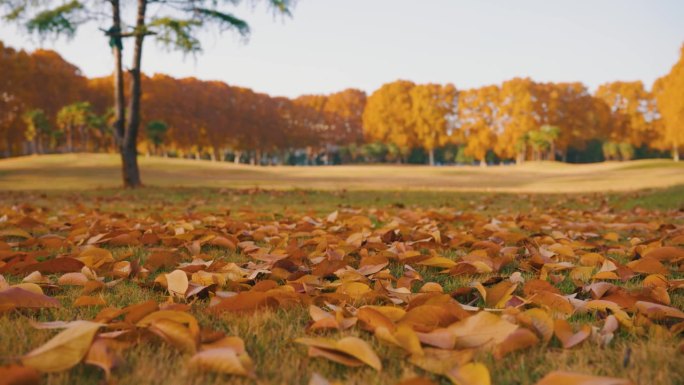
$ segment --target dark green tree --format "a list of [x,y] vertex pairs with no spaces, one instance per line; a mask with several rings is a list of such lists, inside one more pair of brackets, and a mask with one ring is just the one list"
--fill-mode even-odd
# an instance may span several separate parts
[[149,122],[146,126],[146,135],[148,140],[154,147],[154,154],[158,155],[159,150],[160,146],[164,143],[165,137],[168,130],[168,125],[162,121],[157,120]]
[[[122,160],[123,183],[125,187],[137,187],[142,185],[137,160],[137,139],[139,130],[142,87],[141,71],[144,40],[149,36],[170,49],[193,54],[201,52],[200,32],[214,26],[220,31],[234,30],[244,37],[249,36],[249,27],[247,22],[231,14],[226,8],[237,6],[242,0],[138,0],[134,1],[104,0],[39,1],[31,0],[0,0],[0,10],[4,20],[19,23],[29,32],[43,37],[75,36],[78,28],[87,23],[96,23],[107,37],[114,59],[113,84],[115,117],[113,123],[113,130]],[[124,93],[124,78],[122,62],[122,53],[125,39],[131,39],[133,47],[132,63],[129,68],[129,98],[127,108]],[[278,14],[289,15],[293,0],[267,0],[270,9]],[[135,13],[126,11],[125,6],[136,3]],[[131,22],[123,22],[122,15],[135,15]]]

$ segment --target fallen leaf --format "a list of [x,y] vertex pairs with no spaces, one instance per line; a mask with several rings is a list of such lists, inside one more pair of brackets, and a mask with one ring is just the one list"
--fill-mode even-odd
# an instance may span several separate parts
[[447,327],[449,331],[455,336],[455,348],[462,348],[485,347],[501,343],[512,333],[519,327],[509,322],[494,314],[482,311],[474,315]]
[[30,352],[21,358],[23,364],[43,372],[54,372],[66,370],[74,366],[80,362],[89,350],[92,341],[96,333],[103,324],[87,321],[74,321],[68,327],[46,343],[40,347]]
[[167,284],[167,288],[169,292],[173,297],[178,298],[184,298],[189,286],[189,283],[187,275],[184,271],[180,270],[174,270],[174,271],[165,275]]
[[0,366],[0,383],[4,385],[41,385],[41,380],[39,372],[32,368],[18,365],[9,365],[5,366]]
[[481,363],[469,363],[450,370],[446,375],[455,385],[491,385],[491,380],[489,372],[486,366]]
[[201,369],[216,372],[250,377],[254,377],[254,372],[252,360],[247,354],[237,354],[232,348],[216,348],[201,351],[195,354],[190,360],[190,365]]
[[16,308],[44,308],[59,307],[61,306],[58,300],[42,294],[39,294],[16,287],[12,287],[0,291],[0,311],[10,310]]
[[608,377],[595,376],[569,372],[559,371],[554,371],[548,374],[534,385],[634,385],[631,381],[623,379]]
[[580,330],[576,333],[573,332],[572,327],[566,320],[560,319],[556,319],[554,325],[554,331],[557,338],[561,341],[563,348],[568,349],[573,347],[581,343],[587,339],[591,334],[591,326],[585,324],[581,326]]
[[309,356],[321,356],[342,364],[350,366],[356,366],[365,364],[379,371],[382,371],[382,365],[378,357],[367,342],[357,337],[345,337],[337,341],[325,338],[300,338],[295,340],[295,342],[306,345],[310,347]]

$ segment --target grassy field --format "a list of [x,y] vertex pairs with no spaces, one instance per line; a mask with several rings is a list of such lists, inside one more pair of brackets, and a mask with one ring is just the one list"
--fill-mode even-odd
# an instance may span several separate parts
[[[246,225],[244,230],[227,226],[223,231],[262,245],[277,244],[279,238],[307,240],[313,237],[302,232],[309,220],[324,224],[329,213],[339,211],[340,218],[323,227],[332,236],[337,231],[342,239],[350,233],[336,227],[353,217],[368,217],[367,231],[376,233],[401,217],[413,232],[432,222],[445,233],[494,239],[480,228],[489,223],[501,223],[529,238],[517,247],[572,240],[591,242],[578,248],[580,254],[592,249],[622,266],[633,258],[632,242],[671,245],[673,237],[684,232],[684,167],[664,160],[590,165],[532,164],[521,167],[463,168],[431,168],[412,166],[304,167],[254,167],[179,160],[141,158],[146,188],[130,191],[111,188],[119,183],[117,159],[107,155],[70,155],[24,158],[0,161],[0,219],[0,230],[23,226],[36,238],[50,233],[70,240],[78,226],[90,236],[111,231],[167,233],[180,224],[193,224],[199,238],[204,230],[218,231],[215,220]],[[306,306],[279,307],[245,314],[228,312],[217,315],[208,312],[208,299],[189,300],[189,311],[202,327],[242,338],[256,368],[256,379],[197,371],[188,365],[189,356],[159,339],[145,340],[127,349],[112,377],[115,384],[307,384],[314,374],[347,384],[393,384],[419,375],[441,385],[450,383],[447,378],[408,364],[404,350],[383,342],[357,327],[344,331],[326,331],[316,334],[334,338],[351,334],[368,341],[383,362],[381,373],[368,367],[348,368],[324,359],[307,357],[306,348],[293,342],[295,338],[313,335],[306,329],[311,320]],[[619,329],[613,341],[603,348],[591,339],[574,348],[565,350],[556,338],[496,360],[489,351],[478,351],[473,359],[488,366],[494,384],[533,384],[553,369],[631,379],[636,384],[684,384],[681,339],[671,322],[641,320],[640,333]],[[63,304],[59,309],[21,310],[0,314],[0,365],[6,364],[48,341],[56,332],[34,329],[29,321],[93,319],[105,306],[72,307],[82,291],[81,287],[49,285],[44,290]],[[119,308],[151,299],[161,304],[170,301],[167,290],[151,282],[173,268],[153,270],[147,278],[132,278],[99,292],[109,307]],[[524,256],[498,273],[455,275],[440,273],[441,269],[411,264],[426,282],[438,282],[446,293],[455,293],[475,281],[487,283],[520,271],[525,280],[533,280],[540,272],[526,268]],[[98,367],[80,364],[72,369],[43,376],[47,384],[94,384],[104,377]],[[46,258],[79,254],[81,244],[75,241],[47,251],[38,244],[5,237],[12,250],[38,254]],[[108,245],[99,245],[111,251],[116,259],[145,262],[160,245]],[[248,266],[252,258],[244,253],[203,244],[200,258]],[[472,243],[431,245],[430,249],[456,262],[473,250]],[[600,311],[573,315],[568,319],[575,328],[585,324],[600,327],[608,313]],[[626,280],[608,281],[627,291],[641,290],[644,274]],[[558,290],[585,298],[586,294],[568,278],[559,277]],[[684,293],[681,288],[667,290],[671,307],[684,310]],[[264,239],[253,232],[264,226],[275,226],[282,235]],[[684,278],[681,264],[666,264],[670,281]],[[396,279],[402,275],[403,262],[391,259],[387,268]],[[26,274],[4,273],[9,284],[19,284]],[[192,259],[184,244],[174,247],[187,263]],[[357,266],[359,255],[356,250],[349,253],[350,264]],[[591,226],[585,232],[599,234],[598,238],[577,231],[584,226]],[[47,276],[53,285],[60,274]],[[607,233],[616,233],[617,238],[603,239]],[[472,304],[484,307],[481,299]],[[41,224],[25,220],[29,216]],[[536,191],[561,194],[530,193]]]
[[[587,192],[624,191],[652,188],[668,187],[684,183],[684,162],[677,163],[667,160],[650,160],[627,162],[611,162],[577,165],[557,163],[530,163],[520,166],[502,166],[483,168],[474,166],[462,167],[429,167],[417,165],[382,165],[303,167],[278,166],[261,167],[204,161],[140,157],[140,164],[144,183],[150,186],[177,187],[253,187],[287,189],[294,188],[336,190],[416,190],[538,192]],[[24,157],[0,160],[0,190],[57,189],[83,189],[116,187],[120,185],[120,164],[117,156],[105,154],[71,154]]]

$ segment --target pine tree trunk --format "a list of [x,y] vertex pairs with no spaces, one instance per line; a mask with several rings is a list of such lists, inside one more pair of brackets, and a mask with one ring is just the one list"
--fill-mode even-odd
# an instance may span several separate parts
[[127,117],[127,123],[121,152],[123,165],[122,166],[124,187],[131,188],[135,188],[142,185],[137,160],[137,138],[140,121],[140,106],[142,90],[141,83],[141,70],[142,52],[145,33],[144,29],[147,0],[138,0],[137,16],[134,43],[133,62],[130,72],[131,76],[129,113]]

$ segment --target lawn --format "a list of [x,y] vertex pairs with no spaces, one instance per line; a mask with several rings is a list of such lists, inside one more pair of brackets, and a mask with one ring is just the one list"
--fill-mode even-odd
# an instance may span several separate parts
[[[684,384],[682,333],[684,301],[684,168],[664,161],[576,166],[551,164],[487,169],[475,168],[396,166],[324,167],[254,167],[179,160],[142,159],[143,177],[149,188],[119,191],[115,157],[96,155],[21,158],[0,162],[0,275],[0,354],[0,366],[22,362],[32,366],[31,353],[61,332],[35,322],[87,320],[101,322],[95,339],[82,347],[87,361],[39,376],[47,384],[90,384],[102,381],[111,366],[110,384],[305,384],[315,377],[348,384],[393,384],[419,377],[423,383],[481,384],[483,366],[494,384],[534,384],[555,370],[626,379],[635,384]],[[303,338],[340,339],[351,335],[365,341],[382,368],[357,348],[342,353],[330,347],[308,348]],[[60,307],[31,306],[6,289],[13,285],[59,300]],[[38,354],[40,366],[69,359],[55,350]],[[222,365],[198,359],[197,352],[223,351]],[[147,301],[155,305],[135,313],[126,307]],[[530,193],[560,189],[563,194]],[[468,320],[478,320],[473,330],[467,330]],[[140,321],[151,314],[159,316],[151,322]],[[595,192],[610,186],[616,192]],[[95,346],[107,346],[98,356]]]
[[[419,165],[363,165],[306,167],[280,166],[258,167],[221,162],[141,157],[140,162],[143,182],[151,186],[176,187],[233,187],[250,188],[254,187],[284,189],[301,188],[325,190],[413,190],[535,192],[584,192],[627,191],[648,188],[668,187],[684,183],[684,162],[676,163],[669,160],[644,160],[629,162],[610,162],[579,165],[543,162],[532,162],[519,166],[502,166],[482,168],[477,166],[460,166],[430,167]],[[61,155],[33,156],[0,160],[0,190],[57,189],[84,189],[117,187],[120,183],[120,165],[118,157],[112,154],[65,154]]]

